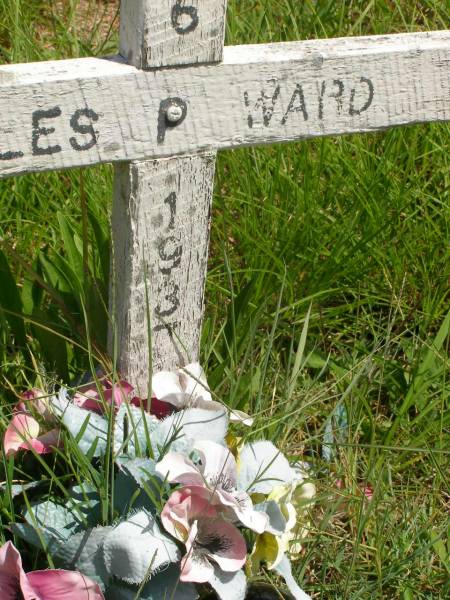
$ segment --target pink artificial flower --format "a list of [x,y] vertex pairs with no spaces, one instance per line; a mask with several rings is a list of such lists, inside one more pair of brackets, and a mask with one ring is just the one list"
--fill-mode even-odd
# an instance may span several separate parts
[[34,388],[26,391],[21,394],[21,401],[15,406],[14,412],[35,413],[41,416],[46,421],[50,421],[54,418],[49,407],[49,395],[40,389],[38,388]]
[[102,387],[101,393],[95,383],[90,383],[84,386],[80,387],[74,396],[73,403],[83,409],[98,413],[103,413],[105,406],[113,406],[115,410],[119,409],[123,402],[130,402],[132,398],[133,387],[127,382],[122,380],[114,384],[108,379],[104,378],[99,381]]
[[15,454],[20,450],[29,450],[32,448],[39,454],[46,454],[52,452],[54,448],[59,445],[59,438],[60,434],[59,430],[55,428],[40,435],[40,426],[36,419],[26,412],[22,412],[14,415],[5,432],[3,442],[4,450],[7,456]]
[[244,525],[258,533],[263,533],[267,524],[267,517],[264,513],[254,510],[251,498],[245,491],[237,490],[237,467],[235,458],[228,448],[211,441],[198,441],[193,447],[199,457],[199,462],[196,464],[186,456],[173,452],[168,452],[156,466],[156,471],[171,483],[178,483],[188,486],[196,486],[208,488],[210,495],[210,501],[213,505],[222,507],[222,511],[227,517],[236,519]]
[[[122,404],[126,402],[130,403],[139,408],[143,407],[146,411],[148,406],[147,400],[133,395],[134,387],[123,379],[114,385],[110,380],[104,378],[99,381],[103,388],[101,394],[95,384],[91,383],[79,388],[73,399],[74,404],[80,408],[101,414],[105,412],[105,406],[113,406],[117,412]],[[169,403],[160,401],[156,398],[152,397],[150,405],[150,414],[156,416],[159,420],[173,413],[175,408]]]
[[0,550],[0,582],[1,600],[15,600],[19,597],[23,600],[71,600],[104,600],[104,596],[96,583],[78,572],[62,570],[45,570],[26,573],[23,569],[20,554],[11,542],[7,542]]
[[35,416],[46,423],[52,423],[54,417],[49,407],[49,399],[47,394],[38,388],[34,388],[21,394],[21,399],[14,408],[13,416],[5,432],[3,442],[4,449],[7,456],[15,454],[20,450],[29,450],[32,448],[39,454],[46,454],[52,452],[54,448],[59,445],[59,432],[58,428],[48,429],[41,434],[41,427]]
[[[199,362],[189,364],[175,372],[163,371],[155,373],[152,378],[152,395],[161,400],[174,406],[178,411],[187,408],[199,408],[207,410],[223,410],[224,405],[212,399],[207,382],[205,373]],[[253,423],[253,419],[247,414],[241,411],[234,409],[229,409],[229,417],[231,422],[237,422],[249,426]]]
[[163,419],[168,416],[175,412],[175,407],[169,403],[159,400],[155,397],[151,397],[150,410],[148,411],[148,404],[147,399],[142,399],[136,396],[132,398],[131,403],[139,408],[143,407],[143,408],[158,419]]
[[242,535],[234,525],[221,517],[218,507],[211,504],[210,491],[202,487],[185,487],[172,493],[161,514],[161,520],[167,531],[186,545],[186,553],[181,562],[180,581],[203,583],[209,581],[214,574],[214,567],[212,563],[216,563],[225,572],[236,572],[245,564],[247,553],[246,542]]
[[374,493],[370,483],[363,488],[363,492],[366,498],[370,501],[373,499],[373,495]]

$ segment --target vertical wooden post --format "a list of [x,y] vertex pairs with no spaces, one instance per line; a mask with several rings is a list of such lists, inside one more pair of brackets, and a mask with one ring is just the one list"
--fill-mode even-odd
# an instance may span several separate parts
[[[144,395],[147,391],[149,372],[148,306],[150,315],[153,370],[172,369],[198,358],[208,250],[210,213],[215,165],[215,153],[126,163],[116,166],[112,223],[113,239],[113,260],[110,311],[113,317],[109,338],[110,352],[115,346],[119,372]],[[226,6],[226,0],[121,0],[121,55],[138,68],[147,69],[222,61]],[[160,136],[170,135],[170,130],[183,120],[196,118],[189,110],[189,98],[174,97],[168,89],[168,96],[161,99],[160,110],[154,121]]]

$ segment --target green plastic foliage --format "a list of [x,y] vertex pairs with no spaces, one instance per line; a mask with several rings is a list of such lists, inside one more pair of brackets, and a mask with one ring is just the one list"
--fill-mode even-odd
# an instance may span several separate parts
[[54,557],[61,567],[71,570],[77,570],[99,583],[104,590],[111,578],[111,573],[109,573],[104,562],[102,546],[104,541],[113,529],[112,527],[97,527],[97,528],[85,530],[73,535],[55,552]]
[[130,584],[140,584],[162,568],[170,563],[179,561],[181,556],[177,544],[161,531],[153,516],[144,510],[140,510],[126,520],[118,524],[106,537],[103,543],[103,558],[108,573]]
[[221,600],[245,600],[247,585],[246,577],[243,571],[241,570],[234,572],[225,572],[216,566],[213,577],[209,582]]
[[107,589],[106,596],[109,600],[136,600],[137,597],[140,600],[197,600],[198,594],[194,585],[187,583],[182,583],[179,581],[180,573],[179,565],[171,564],[157,574],[151,577],[150,581],[143,586],[138,594],[139,587],[120,585],[114,585]]

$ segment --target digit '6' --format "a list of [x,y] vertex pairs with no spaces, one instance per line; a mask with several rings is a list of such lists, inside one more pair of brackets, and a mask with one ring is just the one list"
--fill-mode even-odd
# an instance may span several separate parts
[[[197,8],[190,6],[186,6],[183,4],[184,0],[177,0],[176,4],[172,7],[171,18],[172,26],[178,34],[183,35],[192,32],[197,28],[199,21]],[[190,22],[187,24],[183,24],[183,15],[184,15],[190,18]]]

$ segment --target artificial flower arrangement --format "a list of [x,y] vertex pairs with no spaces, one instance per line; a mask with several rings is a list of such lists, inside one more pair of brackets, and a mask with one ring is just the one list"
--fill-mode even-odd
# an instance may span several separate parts
[[[243,443],[228,431],[230,421],[251,426],[252,418],[239,411],[231,411],[211,397],[203,370],[196,362],[176,372],[159,372],[152,377],[152,397],[149,402],[135,396],[131,385],[124,381],[112,382],[103,377],[90,384],[80,386],[71,395],[63,388],[53,397],[37,389],[26,392],[16,407],[3,439],[3,450],[7,461],[20,452],[29,452],[43,460],[42,455],[61,452],[68,438],[76,447],[91,469],[105,469],[111,464],[111,486],[106,504],[98,488],[91,484],[73,485],[64,493],[59,487],[24,503],[21,522],[11,523],[10,530],[14,536],[24,541],[26,549],[36,548],[46,554],[53,568],[25,573],[20,554],[10,540],[0,548],[0,581],[1,599],[78,600],[193,600],[212,593],[222,600],[242,600],[246,597],[247,577],[258,576],[262,564],[281,575],[295,600],[309,599],[293,578],[289,557],[299,554],[301,541],[307,532],[306,509],[315,495],[314,485],[307,480],[305,466],[291,464],[269,440]],[[9,495],[18,497],[40,487],[37,479],[24,485],[10,485]]]

